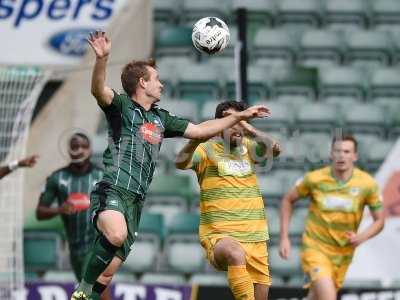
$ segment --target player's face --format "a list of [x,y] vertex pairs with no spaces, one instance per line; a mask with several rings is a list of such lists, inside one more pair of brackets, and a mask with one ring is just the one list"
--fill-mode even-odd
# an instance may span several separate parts
[[353,142],[345,140],[346,141],[337,141],[333,144],[331,152],[331,156],[333,167],[336,171],[340,171],[342,172],[353,168],[354,164],[358,158],[357,153],[355,150],[355,146]]
[[160,82],[158,73],[156,69],[151,67],[147,67],[150,76],[148,81],[145,81],[144,86],[145,91],[146,95],[150,97],[155,99],[155,103],[156,102],[160,100],[163,87],[162,83]]
[[[237,146],[241,144],[242,143],[243,135],[243,131],[242,127],[238,125],[235,125],[225,130],[223,134],[224,139],[229,142],[231,146]],[[227,116],[237,111],[231,108],[223,112],[223,116]]]
[[79,136],[75,136],[70,140],[69,154],[73,163],[79,164],[89,159],[91,155],[91,148],[89,142],[84,138]]

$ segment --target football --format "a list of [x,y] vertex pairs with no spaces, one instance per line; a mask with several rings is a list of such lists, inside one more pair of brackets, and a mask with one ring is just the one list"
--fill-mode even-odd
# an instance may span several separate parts
[[216,17],[206,17],[199,20],[194,24],[192,34],[192,39],[194,47],[201,52],[209,54],[214,54],[223,51],[229,43],[230,37],[229,29],[225,22],[220,19]]

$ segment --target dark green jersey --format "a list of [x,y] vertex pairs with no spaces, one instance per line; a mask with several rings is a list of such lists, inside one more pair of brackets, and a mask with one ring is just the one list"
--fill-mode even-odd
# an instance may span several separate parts
[[[69,166],[60,169],[52,173],[47,179],[44,191],[40,194],[40,205],[49,207],[55,204],[60,206],[66,201],[85,200],[89,201],[89,196],[95,184],[101,180],[103,173],[101,169],[91,164],[89,171],[83,174],[74,173]],[[96,233],[91,221],[90,209],[85,209],[74,214],[68,215],[62,215],[62,219],[64,224],[71,253],[71,254],[76,255],[86,254],[90,246],[94,239]]]
[[183,135],[189,123],[187,120],[179,118],[169,113],[169,112],[154,105],[147,111],[140,105],[126,95],[119,94],[114,92],[114,97],[111,105],[101,108],[105,113],[109,129],[109,137],[108,146],[103,155],[103,162],[105,166],[104,180],[112,184],[117,187],[140,195],[144,198],[152,179],[160,148],[163,138],[169,138]]

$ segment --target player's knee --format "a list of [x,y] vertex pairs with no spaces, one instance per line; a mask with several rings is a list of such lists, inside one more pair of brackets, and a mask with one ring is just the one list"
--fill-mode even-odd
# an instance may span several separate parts
[[226,248],[225,251],[226,260],[229,266],[230,265],[244,265],[246,262],[245,252],[243,250],[240,246],[238,246],[234,245],[236,246]]
[[111,243],[116,246],[121,247],[127,238],[127,232],[126,232],[122,230],[117,230],[119,231],[108,232],[106,235],[106,236],[110,243]]

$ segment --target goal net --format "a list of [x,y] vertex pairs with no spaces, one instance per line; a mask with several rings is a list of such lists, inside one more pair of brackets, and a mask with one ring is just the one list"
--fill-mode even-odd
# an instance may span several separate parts
[[[13,160],[20,159],[26,155],[26,147],[30,122],[37,99],[48,78],[48,73],[34,67],[0,67],[0,164],[4,165]],[[23,231],[23,200],[24,178],[22,170],[18,170],[0,180],[0,300],[24,299]]]

